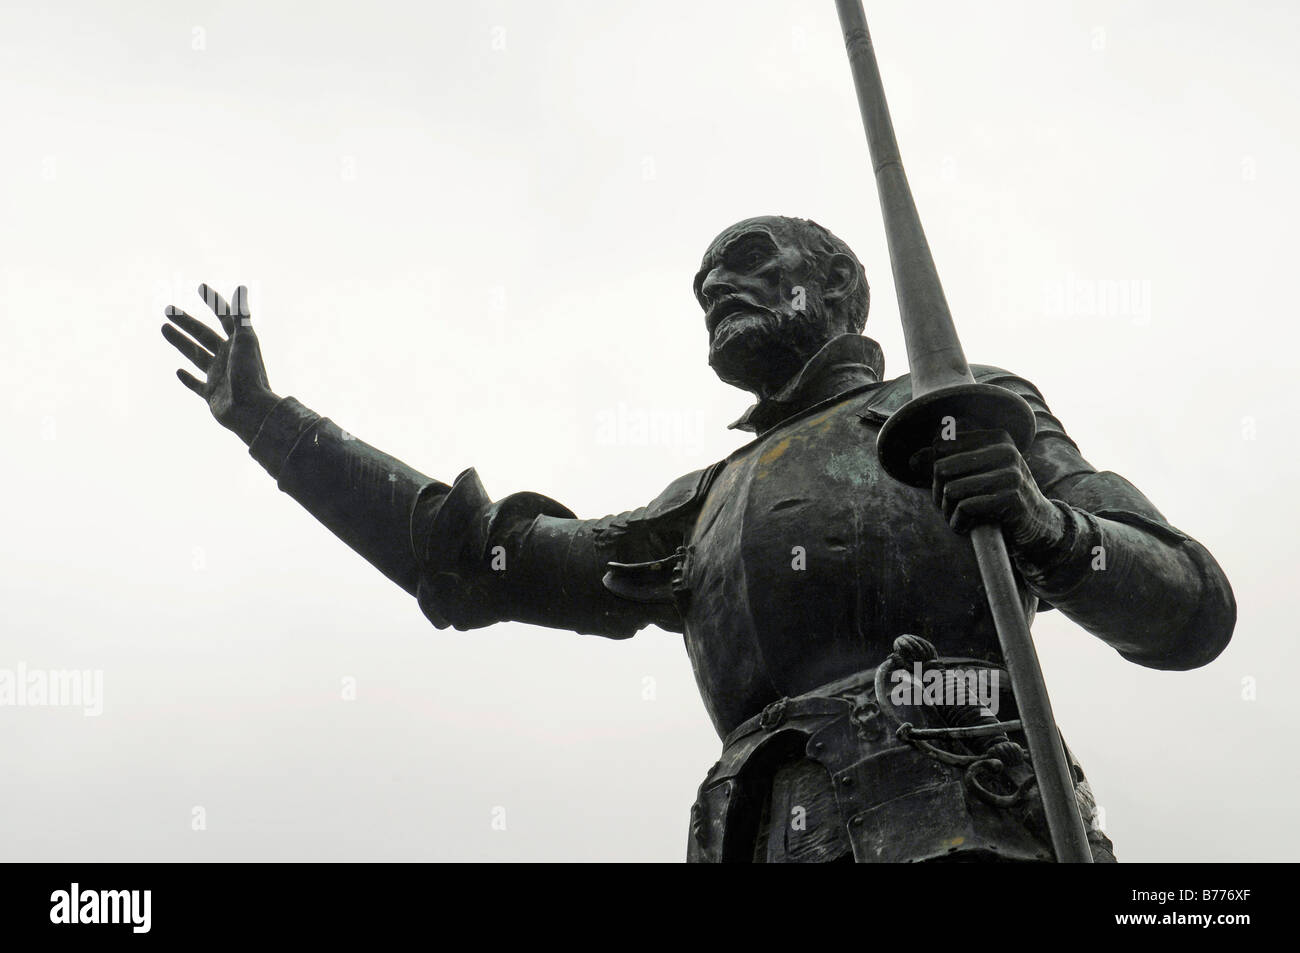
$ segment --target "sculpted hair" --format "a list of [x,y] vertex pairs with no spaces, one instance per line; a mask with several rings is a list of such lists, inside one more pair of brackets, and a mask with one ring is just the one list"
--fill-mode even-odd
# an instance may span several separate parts
[[862,332],[866,324],[870,303],[870,291],[864,268],[852,250],[846,243],[824,227],[812,220],[780,216],[779,218],[803,253],[811,259],[826,262],[832,255],[843,254],[853,262],[858,278],[857,288],[840,304],[839,312],[846,324],[846,329],[858,333]]

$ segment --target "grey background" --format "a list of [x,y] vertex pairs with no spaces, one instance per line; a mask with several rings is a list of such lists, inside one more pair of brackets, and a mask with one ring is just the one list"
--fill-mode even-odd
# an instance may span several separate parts
[[[172,376],[180,361],[157,333],[168,302],[199,312],[196,284],[247,285],[273,385],[436,478],[476,465],[492,496],[532,488],[592,517],[645,504],[677,475],[715,461],[744,441],[724,428],[749,401],[713,378],[689,281],[710,238],[735,219],[766,212],[813,217],[851,242],[873,281],[871,333],[884,345],[890,376],[906,370],[878,209],[832,2],[522,2],[471,3],[9,3],[0,14],[0,107],[9,133],[0,156],[3,431],[0,667],[103,669],[106,707],[98,719],[67,708],[0,708],[0,855],[26,860],[266,859],[681,860],[694,788],[719,751],[678,637],[652,629],[623,644],[509,623],[467,634],[432,630],[410,600],[298,510]],[[1294,860],[1296,563],[1296,45],[1300,8],[1284,3],[874,2],[867,4],[904,156],[969,358],[1030,377],[1094,464],[1122,472],[1217,555],[1235,586],[1241,613],[1234,644],[1211,667],[1182,675],[1141,670],[1052,612],[1034,629],[1061,725],[1091,777],[1121,860]],[[1108,281],[1138,292],[1128,302],[1088,302]],[[191,830],[193,807],[206,809],[207,830]],[[343,678],[356,679],[357,700],[341,700]]]

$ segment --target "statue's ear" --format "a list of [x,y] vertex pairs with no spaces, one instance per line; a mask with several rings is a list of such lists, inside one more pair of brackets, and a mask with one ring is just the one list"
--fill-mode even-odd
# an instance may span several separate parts
[[860,279],[859,269],[853,259],[843,253],[836,253],[831,256],[825,265],[823,293],[823,299],[827,301],[837,301],[846,298],[855,290]]

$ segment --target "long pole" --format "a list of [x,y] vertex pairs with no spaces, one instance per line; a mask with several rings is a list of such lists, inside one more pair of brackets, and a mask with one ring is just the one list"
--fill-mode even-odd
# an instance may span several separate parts
[[[1033,413],[1007,390],[975,383],[960,343],[903,168],[861,0],[836,0],[875,173],[911,373],[912,399],[881,432],[881,458],[894,475],[911,483],[923,483],[925,475],[912,472],[901,462],[939,436],[938,422],[949,416],[970,427],[1004,426],[1024,449],[1033,434]],[[970,537],[1018,708],[1058,862],[1092,862],[1069,768],[1000,528],[992,523],[973,527]]]

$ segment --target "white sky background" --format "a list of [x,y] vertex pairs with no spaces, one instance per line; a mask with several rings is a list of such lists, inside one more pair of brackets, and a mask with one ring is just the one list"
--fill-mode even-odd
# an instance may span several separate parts
[[[246,284],[273,386],[437,479],[475,465],[493,497],[535,489],[590,517],[644,505],[675,477],[725,456],[746,438],[724,428],[750,401],[713,378],[690,281],[709,239],[736,219],[764,212],[812,217],[847,239],[865,263],[875,294],[868,332],[884,345],[890,377],[906,370],[878,207],[833,2],[502,2],[431,4],[8,3],[0,16],[0,104],[8,134],[0,156],[3,431],[0,667],[103,669],[105,710],[98,719],[67,708],[0,708],[0,855],[8,859],[106,860],[237,859],[681,860],[695,788],[719,751],[679,637],[652,629],[622,643],[510,623],[465,634],[432,629],[413,602],[286,498],[173,375],[180,359],[157,333],[167,302],[201,313],[195,286]],[[1144,671],[1052,612],[1034,627],[1059,720],[1092,780],[1121,860],[1296,860],[1296,440],[1295,240],[1299,7],[1281,2],[872,2],[867,8],[908,170],[968,356],[1033,379],[1093,464],[1123,473],[1221,560],[1241,604],[1235,641],[1217,662],[1192,674]],[[1108,309],[1085,300],[1103,281],[1136,282],[1137,298]],[[674,423],[665,439],[608,423],[651,413]],[[357,679],[357,701],[339,700],[344,676]],[[206,809],[207,830],[190,830],[193,807]]]

